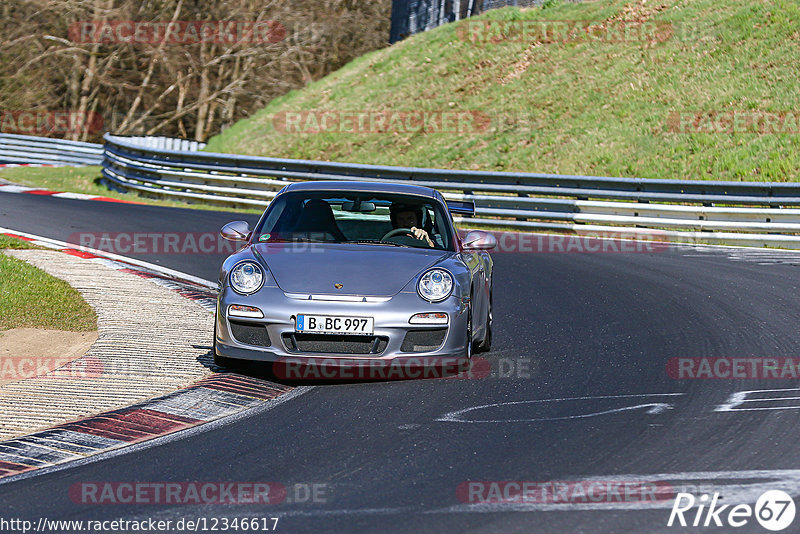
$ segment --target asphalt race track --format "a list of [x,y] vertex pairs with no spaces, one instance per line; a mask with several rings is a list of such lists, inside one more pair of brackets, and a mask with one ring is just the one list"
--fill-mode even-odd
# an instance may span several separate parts
[[[224,517],[279,517],[278,532],[658,532],[708,529],[667,527],[672,501],[651,509],[632,502],[600,505],[509,502],[491,505],[464,499],[458,487],[468,481],[580,481],[591,477],[601,481],[666,481],[673,487],[724,485],[723,502],[736,505],[738,496],[781,488],[800,496],[800,388],[797,379],[674,379],[666,371],[670,358],[800,357],[800,257],[780,252],[681,247],[650,253],[495,253],[495,341],[487,357],[493,374],[484,378],[317,385],[269,411],[153,447],[1,485],[3,517],[96,520],[128,518],[173,520]],[[217,232],[224,223],[241,217],[253,223],[257,216],[0,193],[0,226],[62,240],[77,232]],[[289,501],[272,506],[250,505],[77,504],[70,499],[69,488],[80,482],[190,482],[278,482],[289,488]],[[214,281],[223,254],[130,254],[135,257]],[[766,532],[753,517],[739,532]],[[307,488],[319,488],[317,499],[306,499]]]

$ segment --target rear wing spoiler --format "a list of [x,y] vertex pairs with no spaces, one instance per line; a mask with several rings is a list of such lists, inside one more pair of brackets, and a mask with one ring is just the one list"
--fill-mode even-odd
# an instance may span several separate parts
[[471,217],[475,217],[475,205],[473,201],[466,201],[446,200],[447,207],[451,214],[455,215],[459,215]]

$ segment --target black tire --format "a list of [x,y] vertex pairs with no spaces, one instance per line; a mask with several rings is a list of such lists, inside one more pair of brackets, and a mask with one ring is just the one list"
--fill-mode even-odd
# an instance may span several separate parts
[[216,325],[216,315],[215,317],[214,332],[212,342],[212,348],[213,358],[214,364],[220,367],[227,368],[232,368],[234,367],[232,359],[225,357],[217,355],[216,332],[217,334]]
[[488,352],[491,350],[492,338],[492,328],[493,312],[492,293],[490,289],[490,293],[489,304],[487,314],[487,324],[485,333],[484,338],[481,342],[476,348],[476,352],[482,353],[484,352]]
[[468,311],[467,320],[467,330],[466,334],[467,340],[465,355],[465,359],[469,361],[471,360],[474,349],[474,344],[472,340],[472,305],[470,301],[470,306]]

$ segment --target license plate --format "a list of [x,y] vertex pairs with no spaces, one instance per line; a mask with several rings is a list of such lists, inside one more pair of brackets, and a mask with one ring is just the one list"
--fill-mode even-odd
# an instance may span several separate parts
[[297,315],[296,322],[296,332],[313,333],[340,334],[373,335],[374,319],[370,317],[328,316],[326,315]]

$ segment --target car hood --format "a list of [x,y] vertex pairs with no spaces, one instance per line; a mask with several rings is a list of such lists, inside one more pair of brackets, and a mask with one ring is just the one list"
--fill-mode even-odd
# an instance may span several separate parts
[[[376,245],[358,245],[306,243],[306,250],[297,250],[296,244],[257,244],[252,246],[267,265],[278,286],[287,293],[324,295],[394,296],[423,270],[437,263],[452,253],[446,251]],[[342,284],[341,289],[336,289],[335,284]]]

